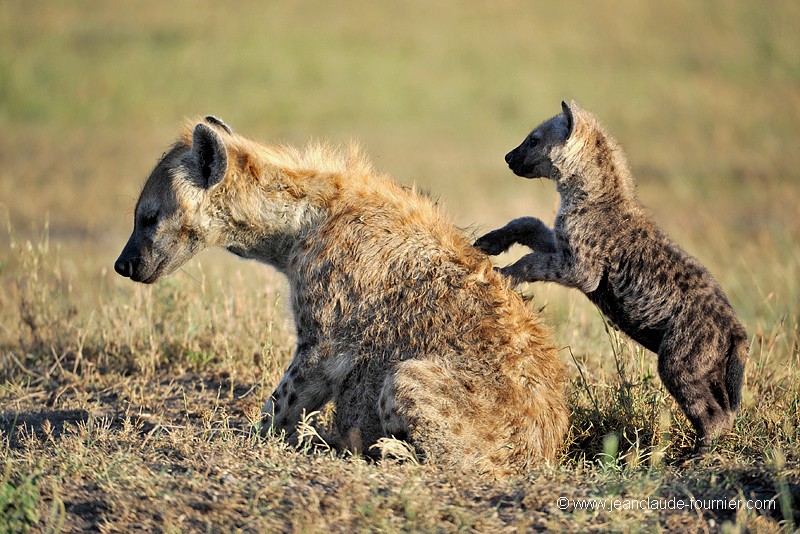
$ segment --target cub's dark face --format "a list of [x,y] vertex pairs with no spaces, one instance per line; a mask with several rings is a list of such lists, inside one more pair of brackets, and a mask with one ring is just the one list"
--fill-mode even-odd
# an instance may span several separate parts
[[557,174],[553,163],[555,150],[562,148],[570,135],[573,128],[572,114],[566,104],[562,103],[563,113],[559,114],[544,122],[531,132],[523,142],[505,156],[505,160],[513,172],[519,176],[529,178],[546,178],[557,179]]

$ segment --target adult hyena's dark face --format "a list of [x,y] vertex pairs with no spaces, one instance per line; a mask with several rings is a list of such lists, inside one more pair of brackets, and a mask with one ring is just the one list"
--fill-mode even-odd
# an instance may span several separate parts
[[209,191],[219,183],[224,176],[227,160],[223,143],[218,134],[202,123],[195,128],[192,146],[179,143],[162,158],[146,182],[135,209],[134,229],[128,241],[114,265],[116,272],[135,281],[149,284],[178,269],[198,252],[207,246],[209,219],[206,208]]
[[115,264],[115,269],[120,275],[128,277],[137,282],[152,283],[162,276],[176,270],[187,258],[183,259],[192,248],[190,227],[186,224],[188,219],[184,203],[179,202],[175,186],[180,178],[182,162],[189,150],[185,147],[175,147],[160,161],[146,182],[135,209],[133,232]]
[[531,132],[521,144],[506,155],[505,160],[513,172],[519,176],[530,178],[555,178],[555,172],[553,164],[553,149],[563,146],[571,133],[571,116],[566,106],[564,112],[544,122]]

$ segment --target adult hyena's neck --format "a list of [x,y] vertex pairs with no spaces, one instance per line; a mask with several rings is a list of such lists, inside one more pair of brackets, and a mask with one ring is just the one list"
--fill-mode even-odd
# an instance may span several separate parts
[[229,251],[243,258],[252,259],[271,265],[285,274],[299,243],[318,226],[318,222],[322,217],[322,210],[306,202],[286,203],[270,199],[260,205],[262,211],[254,217],[241,217],[241,213],[232,213],[229,220],[227,241],[224,246]]
[[323,221],[336,193],[333,177],[308,171],[302,172],[279,166],[270,161],[267,151],[265,155],[253,154],[239,155],[238,160],[227,176],[225,185],[213,201],[214,219],[217,225],[218,244],[239,256],[269,264],[285,273],[298,244]]

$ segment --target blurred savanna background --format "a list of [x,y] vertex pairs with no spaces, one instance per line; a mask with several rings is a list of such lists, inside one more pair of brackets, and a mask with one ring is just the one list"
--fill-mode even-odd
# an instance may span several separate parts
[[[800,5],[796,1],[550,2],[207,2],[0,1],[0,256],[0,531],[241,530],[487,531],[576,528],[582,530],[792,530],[800,519],[800,326]],[[742,413],[732,434],[703,459],[686,458],[693,434],[657,377],[655,357],[606,327],[601,314],[577,292],[541,283],[522,288],[552,327],[571,377],[572,429],[560,463],[511,482],[473,480],[411,459],[376,462],[319,449],[294,451],[275,439],[258,439],[253,409],[272,391],[291,357],[295,337],[283,280],[272,270],[217,251],[205,251],[178,273],[152,287],[139,286],[113,273],[113,263],[132,229],[135,200],[148,173],[175,138],[185,117],[215,114],[244,135],[269,143],[324,139],[336,144],[357,140],[380,170],[432,194],[467,235],[477,235],[525,214],[552,220],[558,207],[553,183],[516,178],[502,159],[539,122],[559,112],[561,100],[574,99],[595,114],[626,150],[641,199],[661,226],[716,275],[751,336]],[[558,508],[559,498],[755,499],[774,503],[770,509],[621,510]],[[495,260],[502,265],[523,252],[515,249]]]

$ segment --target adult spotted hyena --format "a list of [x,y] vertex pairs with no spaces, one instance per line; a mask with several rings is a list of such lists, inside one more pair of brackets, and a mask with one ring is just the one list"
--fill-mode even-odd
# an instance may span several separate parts
[[335,403],[334,432],[365,451],[384,435],[406,439],[424,455],[440,464],[506,475],[554,457],[569,425],[564,397],[564,372],[549,333],[481,253],[470,245],[430,200],[379,175],[354,147],[343,153],[318,144],[302,149],[261,145],[235,134],[219,120],[209,117],[190,125],[154,168],[136,205],[134,231],[114,267],[119,274],[149,284],[174,271],[206,246],[222,246],[239,256],[271,264],[288,277],[298,342],[295,356],[263,411],[269,423],[292,439],[303,412],[313,412],[332,399]]
[[658,354],[658,371],[666,388],[676,399],[697,432],[696,448],[701,451],[711,438],[730,429],[740,402],[744,365],[748,350],[747,335],[722,289],[706,269],[670,239],[649,216],[636,197],[634,185],[623,151],[592,116],[575,103],[562,103],[562,113],[541,124],[517,148],[507,154],[506,160],[514,174],[529,178],[545,177],[554,180],[562,202],[552,230],[536,217],[520,218],[480,238],[475,245],[490,254],[498,254],[517,242],[535,250],[501,271],[515,281],[552,281],[582,290],[615,325],[646,348]]

